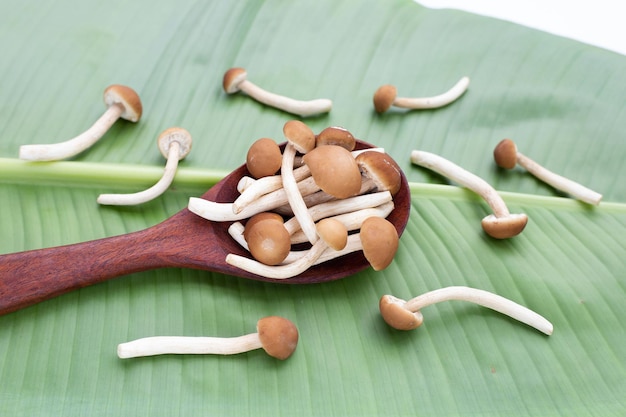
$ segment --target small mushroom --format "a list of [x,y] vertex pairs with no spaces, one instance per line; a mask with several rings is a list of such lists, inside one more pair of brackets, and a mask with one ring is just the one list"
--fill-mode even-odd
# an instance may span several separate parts
[[251,145],[247,153],[246,160],[246,167],[252,176],[257,179],[274,175],[280,169],[282,161],[282,155],[279,147],[274,140],[267,138],[260,138]]
[[19,154],[20,159],[32,161],[53,161],[68,158],[76,155],[88,148],[98,141],[119,118],[122,118],[136,123],[142,115],[142,104],[136,92],[129,87],[121,85],[111,85],[104,90],[104,99],[107,109],[101,117],[87,130],[81,134],[67,141],[53,144],[46,144],[24,145],[20,147]]
[[249,251],[256,260],[266,265],[276,265],[281,263],[289,253],[291,245],[290,236],[282,222],[282,217],[278,220],[273,218],[264,218],[257,221],[253,221],[252,224],[246,226],[244,237],[248,245]]
[[162,336],[142,338],[130,342],[119,344],[117,348],[118,358],[129,358],[167,354],[213,354],[226,355],[237,354],[261,348],[265,350],[268,355],[281,360],[289,358],[296,349],[299,337],[298,330],[294,323],[285,318],[277,316],[269,316],[260,319],[257,323],[257,332],[237,337],[224,338],[216,337],[198,337]]
[[505,203],[494,188],[481,178],[473,174],[450,161],[437,155],[423,151],[414,150],[411,154],[411,161],[415,164],[428,168],[448,178],[473,191],[482,197],[494,212],[482,219],[481,224],[484,231],[491,236],[497,239],[503,239],[513,237],[522,232],[528,222],[528,218],[526,214],[511,214],[508,209]]
[[368,151],[360,154],[356,157],[356,161],[364,177],[371,179],[374,183],[377,190],[382,191],[389,190],[393,196],[400,190],[402,177],[400,168],[394,159],[385,153],[372,151]]
[[317,185],[325,192],[332,195],[337,198],[347,198],[358,194],[361,187],[361,173],[353,155],[343,147],[335,145],[318,146],[303,157],[305,163],[309,166],[312,175]]
[[301,121],[295,120],[290,120],[284,124],[283,131],[287,141],[283,154],[281,169],[282,182],[289,204],[303,231],[311,244],[315,243],[318,238],[314,222],[309,213],[303,198],[298,189],[298,185],[293,172],[293,165],[296,152],[305,154],[314,149],[315,145],[315,135],[311,129]]
[[128,194],[101,194],[97,199],[97,203],[105,205],[132,205],[141,204],[151,200],[157,197],[167,190],[171,184],[175,176],[179,161],[186,157],[190,152],[192,145],[192,139],[191,135],[187,130],[178,127],[175,127],[164,130],[158,137],[157,142],[160,152],[167,160],[162,177],[160,178],[158,182],[148,189],[139,192]]
[[424,320],[420,310],[425,307],[440,302],[452,300],[458,300],[472,302],[499,312],[526,324],[548,335],[553,334],[553,325],[542,316],[529,309],[501,296],[483,290],[462,286],[452,286],[443,288],[426,293],[407,301],[398,298],[391,295],[384,295],[379,302],[379,308],[382,316],[386,323],[399,330],[410,330],[419,327]]
[[395,86],[387,84],[378,88],[374,95],[373,100],[375,111],[379,113],[385,113],[392,105],[397,107],[411,109],[432,109],[442,107],[447,105],[458,99],[467,89],[469,85],[469,77],[462,77],[451,89],[444,93],[433,97],[413,98],[409,98],[397,97],[397,90]]
[[316,146],[329,145],[337,145],[345,148],[349,151],[353,151],[356,145],[356,141],[354,137],[347,129],[340,127],[335,126],[331,126],[324,129],[317,135],[316,140]]
[[577,199],[589,204],[598,205],[602,199],[602,195],[576,182],[555,173],[545,168],[518,151],[515,143],[510,139],[504,139],[494,148],[494,158],[497,165],[506,169],[513,169],[518,163],[536,177],[557,189],[569,194]]
[[392,261],[397,251],[399,244],[399,237],[396,229],[394,225],[386,219],[379,217],[369,217],[363,223],[360,230],[360,236],[363,248],[363,252],[365,257],[376,272],[386,268]]
[[316,229],[319,236],[326,242],[328,246],[335,250],[341,250],[347,245],[348,230],[344,224],[338,220],[333,218],[325,218],[316,223]]
[[247,71],[242,68],[231,68],[224,74],[223,81],[223,89],[228,94],[232,94],[240,91],[244,92],[254,99],[262,103],[282,110],[286,112],[305,117],[329,112],[332,107],[332,101],[327,99],[318,99],[307,101],[303,101],[297,100],[273,93],[267,91],[254,84],[247,79]]

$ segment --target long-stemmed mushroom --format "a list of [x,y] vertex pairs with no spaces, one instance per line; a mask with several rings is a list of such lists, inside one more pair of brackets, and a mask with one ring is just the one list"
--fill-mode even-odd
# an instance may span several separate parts
[[287,143],[283,152],[281,169],[282,183],[290,206],[303,231],[311,244],[315,243],[318,238],[314,222],[308,211],[307,207],[299,191],[296,179],[293,173],[293,165],[296,152],[307,155],[306,154],[315,148],[315,135],[311,129],[305,124],[297,120],[290,120],[284,124],[283,133],[287,139]]
[[532,327],[548,335],[553,334],[553,325],[546,319],[532,310],[503,297],[483,290],[462,286],[451,286],[425,293],[410,300],[406,301],[390,295],[384,295],[379,302],[379,308],[382,316],[386,323],[399,330],[411,330],[420,326],[423,322],[423,317],[420,310],[427,306],[444,301],[455,300],[468,301],[494,310],[511,317]]
[[117,350],[118,358],[129,358],[168,354],[213,354],[226,355],[237,354],[263,348],[267,354],[280,360],[284,360],[291,356],[297,346],[299,335],[297,328],[294,323],[285,318],[277,316],[270,316],[260,319],[257,323],[257,332],[237,337],[200,337],[166,336],[147,337],[118,345]]
[[231,68],[224,74],[223,81],[223,89],[227,94],[231,94],[241,91],[258,101],[265,104],[282,110],[289,113],[305,117],[329,112],[332,107],[332,101],[327,99],[318,99],[306,101],[297,100],[270,92],[259,87],[247,79],[247,71],[242,68]]
[[135,122],[139,121],[142,114],[142,104],[138,95],[132,88],[122,85],[115,84],[107,87],[104,92],[104,99],[107,109],[104,113],[88,130],[69,140],[53,144],[44,144],[24,145],[20,147],[19,154],[20,159],[32,161],[53,161],[68,158],[76,155],[88,148],[98,141],[119,118]]
[[385,113],[392,105],[397,107],[409,109],[432,109],[442,107],[447,105],[458,99],[467,89],[469,85],[469,77],[462,77],[451,89],[439,95],[431,97],[410,98],[402,97],[397,97],[397,88],[391,84],[384,85],[378,88],[374,95],[373,100],[375,110],[379,113]]
[[191,135],[187,130],[177,127],[173,127],[162,132],[157,139],[157,144],[161,153],[167,160],[162,177],[154,185],[147,189],[139,192],[127,194],[101,194],[97,199],[97,203],[105,205],[132,205],[141,204],[157,197],[167,190],[175,176],[179,161],[186,157],[190,152],[192,144],[192,139]]
[[515,143],[510,139],[504,139],[498,143],[493,152],[495,161],[498,166],[507,169],[513,169],[518,164],[523,167],[533,175],[555,188],[569,194],[577,199],[592,205],[598,205],[602,199],[602,195],[574,181],[557,174],[545,168],[518,151]]
[[483,179],[448,160],[435,154],[423,151],[414,150],[411,154],[411,161],[415,164],[428,168],[448,178],[473,191],[482,197],[487,203],[493,211],[493,213],[483,218],[481,224],[484,231],[491,236],[498,239],[503,239],[513,237],[521,233],[527,224],[528,218],[526,214],[513,214],[509,212],[508,208],[496,190]]

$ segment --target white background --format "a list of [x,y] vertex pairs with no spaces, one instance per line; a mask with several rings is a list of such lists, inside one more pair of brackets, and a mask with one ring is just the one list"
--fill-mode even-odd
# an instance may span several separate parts
[[573,39],[626,55],[626,0],[487,0],[415,0],[418,4],[433,8],[450,8],[463,10],[487,16],[498,18]]

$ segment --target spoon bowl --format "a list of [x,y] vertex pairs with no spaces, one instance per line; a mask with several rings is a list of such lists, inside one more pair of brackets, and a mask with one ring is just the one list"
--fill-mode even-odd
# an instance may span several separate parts
[[[229,236],[228,229],[232,222],[211,222],[196,215],[185,208],[159,224],[137,232],[68,245],[9,254],[0,256],[0,316],[74,290],[128,274],[160,268],[190,268],[210,271],[247,279],[288,284],[305,284],[326,282],[350,276],[370,266],[360,251],[314,266],[297,276],[282,280],[268,278],[256,275],[227,264],[224,260],[229,253],[250,256]],[[237,184],[241,177],[248,174],[245,164],[235,170],[207,191],[201,198],[217,202],[232,202],[238,197]],[[394,198],[394,209],[387,218],[401,235],[408,221],[410,209],[410,191],[406,177],[402,173],[402,186]],[[374,146],[358,140],[355,149],[366,149]]]

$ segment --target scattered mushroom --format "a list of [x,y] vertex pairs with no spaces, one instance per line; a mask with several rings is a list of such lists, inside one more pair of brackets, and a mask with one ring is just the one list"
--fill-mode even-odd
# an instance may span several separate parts
[[67,141],[53,144],[22,145],[19,150],[19,159],[34,161],[53,161],[68,158],[76,155],[88,148],[98,141],[119,118],[135,122],[139,120],[142,114],[142,105],[139,97],[135,91],[129,87],[117,84],[108,86],[104,92],[104,99],[107,109],[104,113],[89,129],[77,136]]
[[497,165],[506,169],[513,169],[518,163],[536,177],[555,188],[571,195],[577,199],[592,205],[598,205],[602,199],[602,195],[578,183],[557,174],[545,168],[518,151],[515,143],[510,139],[504,139],[494,148],[494,158]]
[[223,81],[223,89],[228,94],[232,94],[242,90],[251,97],[260,102],[293,114],[305,117],[329,112],[332,107],[332,101],[327,99],[318,99],[307,101],[303,101],[297,100],[269,92],[252,83],[247,78],[247,71],[242,68],[231,68],[224,74]]
[[432,109],[442,107],[447,105],[458,99],[467,89],[469,85],[469,77],[462,77],[451,89],[444,93],[433,97],[413,98],[409,98],[397,97],[397,90],[395,86],[387,84],[378,88],[374,95],[373,100],[375,110],[379,113],[385,113],[392,105],[397,107],[411,109]]
[[385,295],[380,299],[379,306],[381,314],[386,323],[399,330],[410,330],[419,327],[424,320],[420,310],[424,307],[440,302],[452,300],[458,300],[472,302],[499,312],[526,324],[548,335],[553,334],[553,325],[542,316],[527,308],[501,296],[483,290],[462,286],[452,286],[443,288],[426,293],[407,301],[395,297],[391,295]]
[[260,319],[257,323],[257,332],[237,337],[224,338],[216,337],[198,337],[162,336],[142,338],[130,342],[119,344],[117,348],[118,358],[128,358],[166,354],[215,354],[226,355],[237,354],[261,348],[265,350],[267,354],[281,360],[289,358],[296,349],[299,337],[298,330],[294,323],[285,318],[277,316],[269,316]]
[[191,135],[187,130],[178,127],[175,127],[164,130],[158,137],[157,142],[160,152],[167,160],[162,177],[160,178],[158,182],[148,189],[139,192],[128,194],[101,194],[97,199],[97,203],[105,205],[132,205],[141,204],[151,200],[157,197],[167,190],[171,184],[175,176],[179,161],[186,157],[190,152],[192,145],[192,139]]
[[503,239],[513,237],[521,233],[527,224],[528,218],[526,214],[511,214],[508,209],[505,203],[494,188],[481,178],[473,174],[450,161],[437,155],[423,151],[414,150],[411,154],[411,161],[415,164],[428,168],[440,174],[479,194],[487,203],[493,211],[493,213],[483,218],[481,224],[484,231],[491,236],[497,239]]

